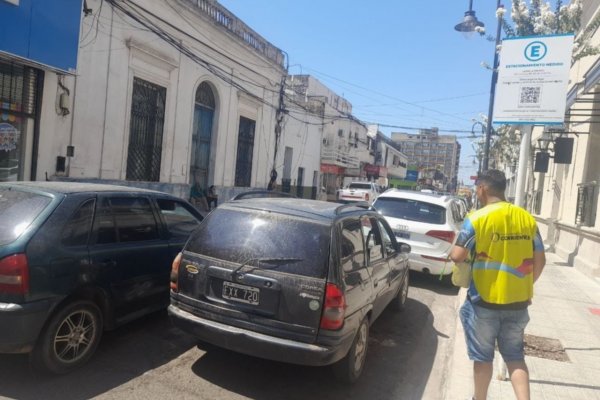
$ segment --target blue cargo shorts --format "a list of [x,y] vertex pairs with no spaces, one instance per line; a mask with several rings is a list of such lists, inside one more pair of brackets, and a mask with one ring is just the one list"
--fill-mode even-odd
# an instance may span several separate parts
[[528,309],[512,310],[502,310],[485,308],[472,303],[468,298],[460,309],[460,317],[464,329],[468,355],[470,360],[480,362],[493,362],[495,346],[497,340],[499,350],[505,362],[524,361],[524,331],[529,320]]

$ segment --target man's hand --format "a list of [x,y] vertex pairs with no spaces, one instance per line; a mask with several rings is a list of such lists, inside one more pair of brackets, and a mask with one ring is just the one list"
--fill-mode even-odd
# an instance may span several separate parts
[[469,251],[469,250],[463,247],[455,245],[452,250],[450,255],[450,259],[455,263],[459,263],[464,261],[468,257]]

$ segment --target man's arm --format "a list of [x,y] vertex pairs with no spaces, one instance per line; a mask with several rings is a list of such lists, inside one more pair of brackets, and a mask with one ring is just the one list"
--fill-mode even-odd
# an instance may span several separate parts
[[452,250],[450,255],[450,259],[455,263],[459,263],[464,261],[468,257],[470,250],[474,247],[475,232],[470,220],[467,218],[465,218],[463,225],[459,234],[456,242]]
[[546,263],[545,253],[544,250],[543,241],[540,234],[538,229],[536,233],[533,243],[534,250],[533,257],[533,280],[535,283],[540,276]]

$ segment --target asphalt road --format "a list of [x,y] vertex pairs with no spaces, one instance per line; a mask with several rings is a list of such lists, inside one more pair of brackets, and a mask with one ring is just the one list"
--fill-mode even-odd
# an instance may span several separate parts
[[20,355],[0,355],[0,398],[59,400],[96,398],[103,399],[278,399],[309,399],[330,400],[353,399],[383,400],[396,399],[443,399],[445,381],[454,338],[457,290],[442,286],[436,279],[418,274],[411,274],[412,281],[406,311],[400,314],[387,309],[372,326],[366,365],[361,378],[355,385],[345,386],[336,381],[329,368],[304,367],[269,361],[238,354],[201,343],[172,326],[165,312],[155,314],[105,334],[97,353],[88,365],[66,376],[42,376],[30,371],[27,357]]

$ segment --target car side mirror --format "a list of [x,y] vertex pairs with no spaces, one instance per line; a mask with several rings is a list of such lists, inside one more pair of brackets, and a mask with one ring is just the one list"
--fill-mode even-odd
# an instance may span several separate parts
[[398,243],[398,244],[397,248],[400,253],[410,253],[412,250],[411,246],[405,243]]

